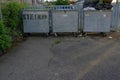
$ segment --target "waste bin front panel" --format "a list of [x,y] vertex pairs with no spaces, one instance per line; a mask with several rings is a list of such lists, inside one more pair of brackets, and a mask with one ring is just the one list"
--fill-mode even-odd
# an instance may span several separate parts
[[111,11],[85,11],[84,14],[84,26],[83,31],[86,32],[109,32],[110,31],[111,19]]
[[24,11],[23,14],[23,18],[24,32],[27,33],[48,33],[49,31],[49,16],[48,11]]
[[56,11],[52,11],[53,26],[53,32],[78,32],[78,11],[74,10],[54,10]]

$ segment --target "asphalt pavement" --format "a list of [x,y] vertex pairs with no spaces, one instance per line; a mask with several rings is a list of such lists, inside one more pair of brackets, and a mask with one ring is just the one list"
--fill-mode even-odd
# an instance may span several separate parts
[[118,39],[110,39],[102,37],[76,37],[78,38],[72,37],[59,37],[55,38],[51,37],[46,38],[40,37],[29,37],[27,40],[17,45],[11,50],[6,54],[1,57],[0,58],[0,80],[120,80],[120,40]]

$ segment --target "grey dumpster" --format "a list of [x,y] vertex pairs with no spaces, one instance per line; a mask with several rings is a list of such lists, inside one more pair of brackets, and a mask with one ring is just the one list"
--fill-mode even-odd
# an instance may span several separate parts
[[52,12],[52,16],[53,30],[54,33],[68,32],[78,32],[78,11],[76,10],[53,10]]
[[84,26],[83,31],[86,32],[109,32],[110,31],[111,21],[111,11],[84,11]]
[[48,33],[49,31],[49,14],[47,10],[24,10],[23,13],[23,19],[24,33]]

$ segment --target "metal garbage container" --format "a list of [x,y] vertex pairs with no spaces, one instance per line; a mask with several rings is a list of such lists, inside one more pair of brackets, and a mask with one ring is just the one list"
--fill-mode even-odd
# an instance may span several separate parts
[[78,32],[78,11],[76,10],[53,10],[52,13],[52,17],[53,31],[55,33],[68,32]]
[[23,19],[24,33],[49,33],[49,14],[48,10],[39,10],[36,9],[32,10],[23,10]]
[[111,12],[113,11],[98,11],[94,10],[96,11],[84,11],[84,26],[83,31],[86,32],[110,32],[111,20]]

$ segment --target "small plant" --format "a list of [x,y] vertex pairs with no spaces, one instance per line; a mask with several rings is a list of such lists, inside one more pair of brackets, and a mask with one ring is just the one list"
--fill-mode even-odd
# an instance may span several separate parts
[[120,32],[120,29],[117,29],[117,32]]
[[54,44],[58,44],[62,42],[60,41],[62,40],[58,39],[56,40],[55,40]]
[[53,46],[54,46],[61,43],[61,40],[60,39],[56,39],[52,45]]

